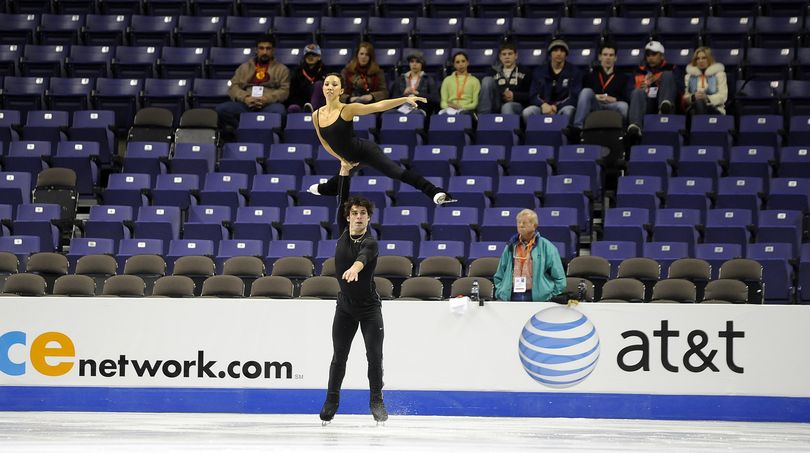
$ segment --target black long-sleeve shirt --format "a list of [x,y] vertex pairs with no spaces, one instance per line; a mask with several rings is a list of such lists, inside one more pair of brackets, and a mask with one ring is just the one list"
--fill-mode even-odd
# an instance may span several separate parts
[[[348,303],[356,308],[373,305],[380,305],[380,301],[374,281],[374,271],[376,267],[378,254],[378,243],[367,230],[360,238],[351,239],[347,218],[349,213],[343,209],[343,204],[349,199],[350,177],[346,176],[338,176],[339,189],[338,193],[337,224],[341,234],[337,241],[335,256],[335,262],[336,274],[338,278],[342,295],[338,300]],[[344,272],[350,268],[357,261],[363,263],[364,267],[359,273],[357,281],[349,283],[341,278]]]

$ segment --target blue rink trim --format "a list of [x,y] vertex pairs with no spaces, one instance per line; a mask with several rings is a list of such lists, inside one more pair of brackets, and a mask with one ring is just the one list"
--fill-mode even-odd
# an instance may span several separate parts
[[[615,394],[451,391],[426,391],[393,390],[384,392],[386,404],[391,415],[534,417],[556,417],[681,420],[721,420],[787,422],[810,422],[810,398],[801,397]],[[70,387],[26,387],[0,386],[0,411],[161,412],[296,413],[319,413],[326,390],[301,389],[148,388]],[[343,390],[339,414],[368,414],[368,390]]]

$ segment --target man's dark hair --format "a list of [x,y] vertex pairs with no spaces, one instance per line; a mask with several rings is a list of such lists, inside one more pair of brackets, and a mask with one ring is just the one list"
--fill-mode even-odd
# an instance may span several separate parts
[[255,43],[257,48],[261,42],[262,43],[269,42],[274,49],[276,46],[276,41],[274,36],[270,34],[266,34],[256,38],[256,39]]
[[351,208],[354,206],[364,207],[367,211],[370,218],[373,215],[374,205],[370,200],[364,197],[360,196],[350,196],[347,200],[343,205],[344,212],[346,216],[349,216]]
[[503,42],[499,47],[499,53],[504,50],[511,50],[517,53],[517,46],[512,42]]
[[614,50],[614,52],[618,52],[618,48],[614,42],[604,42],[598,47],[598,51],[597,55],[601,55],[602,51],[606,48],[609,48]]

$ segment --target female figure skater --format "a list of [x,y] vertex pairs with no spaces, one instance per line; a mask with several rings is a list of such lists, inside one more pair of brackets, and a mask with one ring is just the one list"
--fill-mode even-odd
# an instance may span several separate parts
[[[344,91],[342,79],[338,74],[332,73],[327,75],[323,85],[326,105],[317,110],[313,116],[313,123],[320,142],[329,153],[341,161],[353,164],[364,164],[372,167],[389,177],[402,181],[422,191],[438,205],[456,201],[443,189],[436,187],[422,176],[402,168],[383,154],[382,150],[373,142],[356,137],[353,128],[353,116],[381,112],[408,103],[416,107],[417,101],[425,103],[426,99],[422,97],[405,97],[383,100],[369,104],[354,103],[344,104],[339,100]],[[324,183],[312,185],[307,191],[317,195],[336,196],[338,191],[337,176]]]
[[388,416],[382,397],[383,379],[382,356],[384,332],[381,303],[374,281],[374,274],[378,253],[378,243],[368,232],[368,226],[373,210],[373,204],[364,197],[349,197],[350,172],[354,165],[343,160],[337,177],[338,191],[337,223],[341,234],[337,241],[335,256],[335,267],[340,286],[332,328],[333,355],[330,367],[326,400],[320,413],[320,417],[324,425],[331,421],[338,409],[340,392],[351,344],[359,326],[363,335],[368,363],[368,375],[370,390],[370,410],[376,422],[385,422]]

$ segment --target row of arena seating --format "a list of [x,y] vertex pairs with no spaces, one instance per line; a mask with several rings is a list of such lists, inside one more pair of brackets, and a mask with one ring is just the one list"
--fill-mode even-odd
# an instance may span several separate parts
[[754,0],[729,1],[725,0],[669,0],[652,2],[643,0],[593,0],[584,2],[573,0],[315,0],[139,0],[135,1],[113,0],[49,0],[43,1],[10,0],[0,3],[0,11],[33,14],[47,12],[74,14],[98,12],[109,14],[164,14],[183,11],[198,14],[239,14],[245,16],[277,15],[296,16],[364,16],[374,15],[392,17],[415,16],[440,17],[499,17],[503,16],[528,17],[564,16],[585,17],[625,16],[630,17],[653,17],[658,16],[691,17],[697,15],[736,16],[757,15],[803,15],[808,5],[806,0],[778,0],[774,1]]
[[175,11],[157,15],[98,14],[0,14],[0,22],[4,27],[0,35],[0,44],[74,45],[78,44],[97,45],[168,46],[175,44],[182,47],[253,47],[256,36],[271,33],[277,38],[277,47],[300,48],[311,42],[318,42],[325,47],[354,47],[362,40],[368,40],[378,47],[454,47],[489,48],[503,40],[513,40],[522,47],[542,47],[555,36],[564,36],[573,48],[591,48],[606,38],[627,49],[652,39],[662,41],[671,48],[707,45],[714,47],[757,47],[794,49],[807,44],[804,11],[798,10],[792,16],[726,17],[703,16],[691,17],[558,17],[525,18],[508,16],[485,18],[374,17],[330,16],[293,17],[209,15],[178,15]]
[[[193,47],[100,45],[27,45],[7,44],[0,46],[0,75],[4,76],[93,78],[106,77],[133,79],[152,77],[175,79],[210,78],[227,80],[231,78],[235,69],[253,55],[254,47],[232,47],[198,46]],[[712,48],[715,59],[724,64],[732,89],[738,80],[805,80],[809,79],[810,53],[808,47],[786,47],[778,48],[729,46]],[[498,53],[497,43],[490,43],[484,48],[461,48],[453,46],[440,46],[412,48],[408,46],[380,47],[375,52],[375,59],[385,72],[390,81],[400,73],[408,70],[406,57],[416,50],[423,53],[425,61],[422,69],[436,77],[442,77],[452,71],[452,55],[462,50],[469,56],[469,71],[481,79],[497,61]],[[328,71],[341,71],[352,57],[355,48],[332,45],[321,49],[321,60]],[[643,59],[643,49],[639,47],[646,41],[641,40],[617,49],[616,69],[625,73],[631,73]],[[540,42],[534,46],[522,45],[518,48],[520,66],[530,70],[547,62],[546,43]],[[566,61],[584,70],[596,63],[597,51],[592,44],[580,47],[572,47]],[[302,59],[302,48],[279,47],[274,51],[275,59],[292,69],[296,68]],[[681,68],[691,63],[695,47],[673,47],[666,53],[667,61]]]
[[[119,276],[116,260],[108,255],[88,255],[79,259],[71,276],[68,272],[68,259],[63,255],[52,253],[39,253],[28,257],[27,273],[17,273],[17,257],[8,253],[0,253],[0,289],[4,293],[31,295],[126,295],[133,296],[156,295],[180,297],[201,296],[242,297],[249,295],[273,296],[269,294],[257,294],[266,279],[264,263],[256,257],[239,255],[225,261],[222,271],[217,273],[212,258],[204,256],[187,256],[179,258],[171,271],[159,255],[143,254],[128,258]],[[731,259],[719,266],[719,277],[712,278],[711,264],[700,259],[688,258],[676,260],[662,275],[661,264],[650,258],[632,258],[624,260],[618,267],[618,276],[611,279],[609,263],[603,257],[578,257],[569,264],[566,289],[557,299],[563,302],[575,297],[588,301],[606,301],[653,302],[657,301],[698,302],[708,299],[725,299],[732,302],[762,303],[765,284],[760,263],[747,259]],[[465,276],[459,261],[452,257],[440,256],[430,257],[419,264],[417,273],[409,258],[396,255],[380,256],[375,275],[378,290],[383,298],[413,298],[433,300],[470,294],[473,280],[479,280],[481,297],[488,301],[494,298],[492,279],[498,264],[498,257],[478,258],[470,264]],[[334,298],[338,290],[333,257],[325,262],[317,278],[312,261],[305,257],[287,256],[273,262],[271,274],[284,291],[275,297],[311,297]],[[717,279],[737,281],[731,287],[736,297],[724,298],[711,293]],[[118,293],[122,286],[135,289],[128,294]],[[174,294],[162,282],[176,281],[167,285],[174,288]],[[22,285],[33,285],[27,294]],[[166,279],[167,275],[184,278]]]
[[[603,278],[626,277],[621,270],[623,261],[641,256],[654,260],[660,275],[671,275],[670,268],[678,260],[692,256],[709,264],[708,272],[714,279],[725,261],[744,257],[759,262],[764,271],[763,281],[771,288],[765,297],[770,301],[784,303],[792,301],[799,289],[808,287],[800,283],[810,279],[810,244],[802,244],[800,252],[795,252],[788,243],[755,243],[742,248],[739,244],[719,243],[696,244],[692,253],[685,242],[647,242],[641,247],[630,241],[604,241],[592,242],[590,256],[584,255],[567,257],[566,262],[574,263],[583,258],[598,258],[604,263]],[[306,240],[272,240],[266,249],[259,240],[220,240],[217,248],[212,240],[171,240],[167,253],[161,240],[147,238],[115,240],[100,238],[73,238],[64,262],[64,269],[78,269],[76,263],[86,256],[102,254],[112,257],[113,266],[122,269],[133,255],[152,254],[165,257],[164,267],[171,273],[183,257],[200,256],[209,257],[212,269],[225,269],[228,259],[238,256],[254,256],[269,268],[280,259],[291,257],[306,257],[310,267],[325,272],[334,254],[336,240],[321,240],[316,243]],[[447,273],[452,262],[461,276],[463,261],[472,272],[477,260],[484,258],[497,259],[504,247],[505,241],[470,242],[468,252],[461,241],[422,241],[417,250],[410,241],[380,241],[380,257],[394,256],[419,266],[441,257],[447,261],[442,265]],[[16,255],[20,263],[25,263],[28,257],[41,253],[34,236],[2,236],[0,240],[0,249]],[[32,272],[29,261],[28,267],[13,270]],[[802,300],[810,298],[809,293],[802,295]]]
[[[97,107],[111,110],[80,110],[72,112],[57,110],[40,110],[38,104],[25,104],[29,110],[0,109],[0,142],[4,147],[3,152],[11,147],[11,142],[20,140],[49,141],[51,147],[64,140],[79,141],[88,139],[99,142],[102,163],[110,162],[113,137],[112,132],[98,133],[124,121],[126,129],[131,126],[133,115],[141,130],[147,127],[153,131],[148,134],[130,135],[129,142],[182,142],[219,144],[215,113],[206,109],[189,109],[181,114],[189,91],[184,86],[181,94],[170,91],[141,93],[138,86],[125,84],[129,89],[111,84],[110,89],[119,88],[113,93],[104,94],[96,93],[93,98]],[[357,136],[375,141],[383,146],[394,145],[408,145],[406,158],[414,157],[414,147],[425,144],[454,146],[441,153],[449,159],[458,159],[458,151],[474,143],[481,145],[501,145],[503,150],[492,148],[491,153],[501,152],[498,158],[509,159],[512,149],[521,144],[536,147],[535,153],[546,145],[557,155],[556,149],[568,142],[560,131],[568,125],[564,115],[531,115],[523,122],[520,116],[507,114],[458,115],[404,115],[386,114],[355,117],[354,126]],[[789,101],[796,115],[790,115],[787,121],[781,115],[769,113],[740,116],[738,121],[731,115],[703,115],[688,117],[681,115],[644,115],[641,145],[671,145],[674,159],[683,145],[718,146],[722,147],[759,145],[773,147],[777,153],[782,146],[805,146],[810,132],[810,103],[805,104],[800,96]],[[311,145],[305,158],[320,147],[310,113],[287,114],[285,118],[273,113],[243,112],[233,141],[262,144],[265,158],[272,144],[282,143]],[[193,126],[199,129],[207,129],[211,132],[204,141],[198,135],[191,139],[175,139],[179,132],[173,126],[200,114],[206,118],[204,122]],[[39,98],[42,92],[32,98],[5,93],[6,104],[19,104]],[[137,110],[140,101],[169,108],[154,107]],[[751,107],[762,109],[754,103],[762,99],[753,97]],[[150,118],[154,113],[161,113],[161,119]],[[741,111],[749,105],[741,102]],[[120,79],[102,79],[108,81],[124,81]],[[65,96],[66,102],[74,97]]]
[[135,1],[113,0],[10,0],[0,3],[0,12],[35,14],[40,13],[82,14],[86,13],[163,15],[168,14],[222,15],[237,14],[244,16],[312,16],[451,17],[541,17],[558,16],[581,17],[652,17],[661,16],[686,17],[711,15],[725,17],[759,15],[804,16],[808,6],[807,0],[779,0],[775,1],[753,0],[734,1],[718,0],[668,0],[657,2],[641,0],[593,0],[585,2],[573,0],[323,0],[139,0]]

